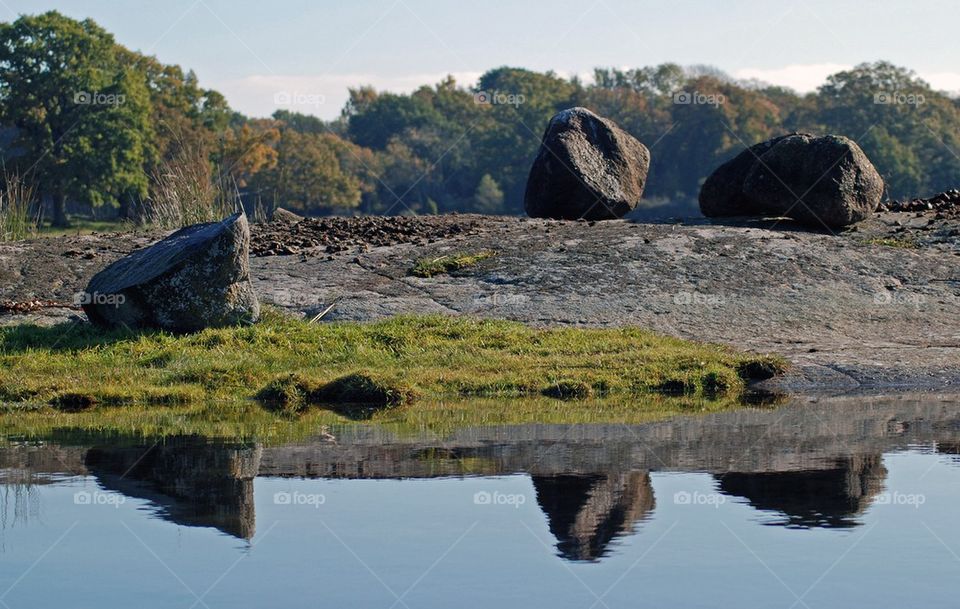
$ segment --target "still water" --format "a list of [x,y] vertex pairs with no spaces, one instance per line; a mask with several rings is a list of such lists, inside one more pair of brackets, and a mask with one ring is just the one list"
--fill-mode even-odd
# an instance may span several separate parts
[[196,437],[153,439],[62,432],[43,439],[6,438],[0,449],[0,608],[93,607],[373,607],[377,608],[520,607],[612,608],[617,607],[956,607],[960,565],[960,456],[960,402],[927,398],[797,404],[774,410],[750,410],[637,425],[534,425],[464,429],[438,436],[425,430],[411,435],[361,423],[328,430],[313,440],[289,446],[212,442]]

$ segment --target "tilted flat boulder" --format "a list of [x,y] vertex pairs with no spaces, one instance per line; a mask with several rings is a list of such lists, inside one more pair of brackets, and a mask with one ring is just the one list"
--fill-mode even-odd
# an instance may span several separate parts
[[848,138],[834,135],[819,137],[798,133],[782,139],[761,156],[747,174],[743,188],[744,194],[759,207],[775,215],[785,215],[812,227],[843,227],[863,220],[876,210],[882,198],[884,187],[883,179],[857,144]]
[[705,181],[700,190],[698,199],[701,211],[706,217],[717,217],[759,215],[765,212],[743,193],[743,186],[747,175],[759,158],[788,135],[770,139],[750,147],[717,168]]
[[598,116],[586,108],[577,107],[560,112],[550,120],[528,178],[524,200],[526,213],[532,217],[598,220],[620,218],[637,206],[641,199],[650,163],[650,153],[644,145],[611,121]]
[[156,244],[134,252],[110,265],[92,278],[82,298],[83,309],[93,323],[107,327],[157,328],[178,332],[186,332],[256,321],[259,317],[259,303],[250,281],[248,260],[250,240],[249,226],[245,215],[238,213],[222,221],[195,225],[181,229]]

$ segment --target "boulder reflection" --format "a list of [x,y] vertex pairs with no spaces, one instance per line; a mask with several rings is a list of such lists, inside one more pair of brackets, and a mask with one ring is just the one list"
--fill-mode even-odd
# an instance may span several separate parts
[[174,437],[156,445],[125,447],[95,447],[87,450],[84,463],[105,488],[128,496],[150,500],[156,505],[161,516],[175,523],[191,526],[208,526],[242,539],[251,539],[255,533],[254,480],[259,468],[261,449],[256,446],[217,444],[195,437]]
[[633,471],[620,474],[584,476],[573,475],[532,476],[538,503],[547,518],[550,530],[557,540],[558,554],[564,558],[577,561],[590,561],[599,559],[607,553],[609,543],[616,537],[634,532],[636,524],[644,519],[654,509],[655,501],[649,473],[644,471]]
[[716,476],[721,492],[746,499],[751,506],[759,510],[778,512],[784,518],[767,523],[796,528],[848,528],[860,525],[858,518],[876,496],[883,491],[887,471],[882,462],[882,454],[844,458],[827,465],[822,469],[784,472],[728,473]]

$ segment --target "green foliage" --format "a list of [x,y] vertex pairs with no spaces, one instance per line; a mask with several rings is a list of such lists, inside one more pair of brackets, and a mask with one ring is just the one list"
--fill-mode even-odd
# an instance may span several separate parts
[[252,185],[276,207],[282,207],[302,212],[320,212],[327,213],[348,211],[358,207],[361,201],[361,193],[359,179],[343,170],[337,149],[336,136],[322,133],[302,133],[290,128],[281,130],[277,150],[277,160],[274,166],[257,174]]
[[36,171],[42,195],[49,195],[55,203],[54,219],[57,224],[66,224],[65,207],[67,197],[83,201],[94,207],[107,203],[116,205],[121,197],[146,195],[147,179],[143,171],[151,137],[149,94],[144,80],[129,66],[122,63],[113,37],[91,20],[79,22],[52,11],[38,16],[22,16],[13,23],[0,24],[0,121],[17,129],[19,136],[15,144],[19,153],[9,160]]
[[915,249],[919,247],[919,245],[917,241],[911,238],[875,237],[873,238],[865,239],[862,244],[869,245],[873,245],[906,249]]
[[474,205],[477,212],[494,214],[502,211],[502,207],[504,200],[504,194],[497,183],[490,174],[484,174],[480,181],[474,194]]
[[[546,123],[559,110],[582,104],[613,120],[652,149],[645,198],[661,201],[694,201],[704,179],[721,163],[757,142],[793,130],[846,135],[859,142],[885,179],[890,198],[930,194],[955,187],[960,168],[960,106],[909,71],[886,62],[863,64],[831,76],[816,93],[801,96],[786,88],[736,80],[709,66],[684,67],[671,63],[628,70],[597,68],[593,84],[513,67],[498,67],[482,75],[474,89],[459,85],[451,76],[408,94],[380,92],[364,85],[352,90],[340,119],[330,122],[284,109],[269,119],[250,119],[232,111],[221,94],[201,87],[195,74],[117,45],[112,36],[91,20],[76,21],[53,11],[0,24],[0,153],[6,166],[32,173],[23,176],[39,186],[35,197],[54,201],[54,223],[66,224],[66,202],[87,207],[118,206],[120,216],[151,223],[150,205],[170,195],[168,175],[189,174],[195,193],[226,192],[238,196],[251,215],[258,206],[284,206],[309,214],[355,213],[386,214],[465,212],[521,214],[526,180]],[[217,197],[187,196],[205,208],[182,216],[218,216]],[[85,103],[84,93],[97,102],[122,99],[124,103]],[[196,167],[183,171],[184,159]]]
[[32,184],[27,183],[17,174],[8,172],[0,176],[0,232],[0,242],[20,240],[36,234],[39,228],[37,218],[32,214],[31,209],[34,198],[34,192]]

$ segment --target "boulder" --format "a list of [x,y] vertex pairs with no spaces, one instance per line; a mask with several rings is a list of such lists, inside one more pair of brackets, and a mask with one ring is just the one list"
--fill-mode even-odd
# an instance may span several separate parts
[[259,304],[250,282],[248,261],[250,238],[249,227],[245,215],[238,213],[222,221],[195,225],[181,229],[156,244],[134,252],[110,265],[93,277],[82,297],[83,309],[93,323],[106,327],[157,328],[178,332],[185,332],[255,321],[259,318]]
[[708,217],[760,215],[765,212],[743,193],[743,186],[747,175],[760,157],[787,136],[781,136],[754,145],[720,166],[706,179],[700,190],[699,201],[701,212]]
[[759,209],[767,210],[771,215],[785,215],[812,227],[843,227],[861,221],[878,208],[884,189],[884,182],[870,161],[857,144],[846,137],[831,135],[820,137],[804,134],[786,136],[765,152],[751,168],[744,181],[743,192]]
[[529,175],[525,195],[525,210],[530,217],[599,220],[620,218],[636,207],[641,199],[650,163],[650,154],[646,147],[611,121],[598,116],[588,109],[577,107],[560,112],[551,119],[544,134],[540,148]]
[[293,227],[304,219],[302,216],[283,208],[278,207],[274,211],[271,218],[271,222],[278,223]]

